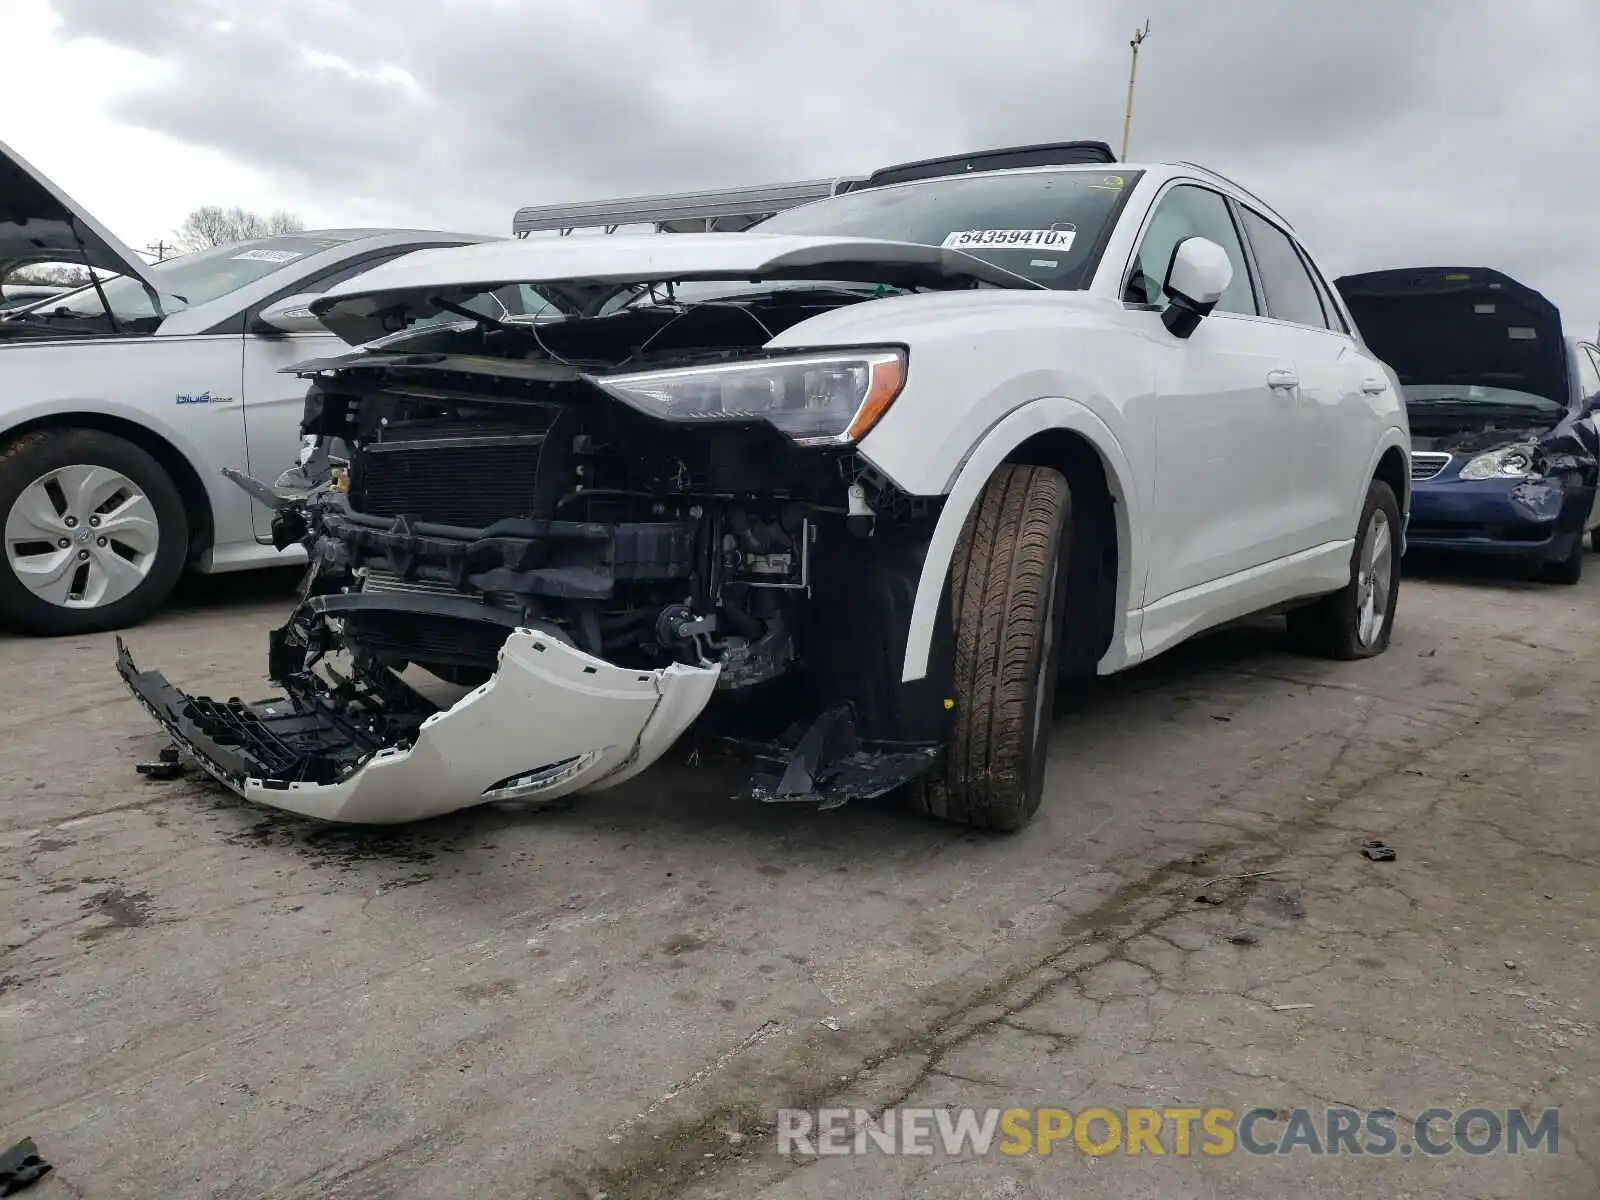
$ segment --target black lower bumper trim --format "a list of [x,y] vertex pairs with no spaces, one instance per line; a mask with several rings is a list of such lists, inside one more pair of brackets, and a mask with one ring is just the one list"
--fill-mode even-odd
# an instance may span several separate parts
[[307,706],[286,696],[254,703],[191,696],[176,687],[159,671],[140,671],[122,640],[117,638],[118,671],[126,686],[176,743],[214,777],[234,791],[242,793],[247,780],[258,780],[267,786],[304,782],[328,785],[389,743],[375,731],[364,730],[329,702]]

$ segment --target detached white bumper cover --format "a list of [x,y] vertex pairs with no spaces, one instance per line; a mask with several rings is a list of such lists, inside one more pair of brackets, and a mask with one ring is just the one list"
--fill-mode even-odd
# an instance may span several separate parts
[[182,749],[225,785],[249,801],[315,818],[348,823],[397,824],[432,817],[496,800],[543,799],[614,786],[650,767],[688,729],[712,697],[721,669],[672,665],[657,671],[630,670],[610,664],[534,630],[518,629],[501,648],[496,676],[448,708],[425,719],[410,747],[377,749],[334,782],[303,782],[265,765],[282,761],[293,736],[321,719],[321,733],[332,727],[326,718],[296,713],[286,700],[252,705],[188,697],[155,671],[140,672],[119,639],[119,672],[135,696]]

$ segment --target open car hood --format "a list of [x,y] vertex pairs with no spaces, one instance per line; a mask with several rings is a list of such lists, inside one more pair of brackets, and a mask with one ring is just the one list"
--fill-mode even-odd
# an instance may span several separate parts
[[71,262],[96,270],[130,276],[140,280],[154,296],[157,290],[141,258],[17,153],[0,142],[0,277],[22,264],[44,262]]
[[1474,384],[1527,391],[1565,405],[1569,393],[1560,311],[1543,295],[1499,271],[1485,268],[1413,267],[1344,276],[1334,281],[1370,349],[1396,372],[1403,386],[1429,384]]
[[575,315],[592,313],[597,305],[627,285],[704,280],[763,281],[807,279],[907,287],[950,288],[978,284],[1040,291],[1043,285],[963,252],[929,245],[864,238],[741,233],[588,236],[493,242],[463,247],[421,251],[390,262],[332,288],[310,307],[327,328],[354,346],[399,329],[419,314],[434,311],[429,298],[437,296],[457,304],[491,289],[512,284],[534,284]]

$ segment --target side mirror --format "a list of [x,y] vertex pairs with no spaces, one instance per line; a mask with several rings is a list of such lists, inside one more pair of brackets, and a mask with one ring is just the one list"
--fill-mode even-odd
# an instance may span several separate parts
[[1196,236],[1184,239],[1175,246],[1162,287],[1171,299],[1162,314],[1163,325],[1176,337],[1188,338],[1202,319],[1211,312],[1233,280],[1233,268],[1225,250],[1212,240]]
[[259,311],[252,325],[251,332],[264,336],[281,336],[290,334],[327,332],[326,328],[310,310],[309,305],[317,296],[310,294],[299,294],[282,299]]
[[1586,411],[1592,415],[1600,415],[1600,392],[1589,397],[1587,402]]

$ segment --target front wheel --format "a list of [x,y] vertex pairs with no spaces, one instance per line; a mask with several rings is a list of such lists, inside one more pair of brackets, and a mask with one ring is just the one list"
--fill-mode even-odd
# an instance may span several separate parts
[[173,590],[186,562],[189,531],[181,495],[165,470],[148,452],[126,440],[97,429],[62,429],[23,434],[0,451],[0,517],[3,521],[4,556],[0,563],[0,620],[26,633],[50,636],[80,634],[123,628],[148,618]]
[[954,685],[955,725],[942,774],[917,786],[916,805],[929,814],[996,832],[1015,832],[1028,823],[1040,806],[1068,593],[1067,572],[1072,505],[1069,484],[1059,472],[1043,467],[1005,464],[991,477],[962,530],[951,565],[952,613],[955,638]]
[[1386,650],[1391,639],[1400,583],[1399,507],[1391,488],[1376,479],[1370,485],[1352,553],[1350,579],[1344,588],[1286,615],[1291,644],[1301,652],[1339,660],[1352,660],[1376,656]]
[[1573,538],[1571,548],[1567,556],[1562,559],[1542,564],[1541,575],[1545,582],[1560,585],[1574,585],[1580,582],[1583,573],[1585,550],[1584,537],[1580,534]]

